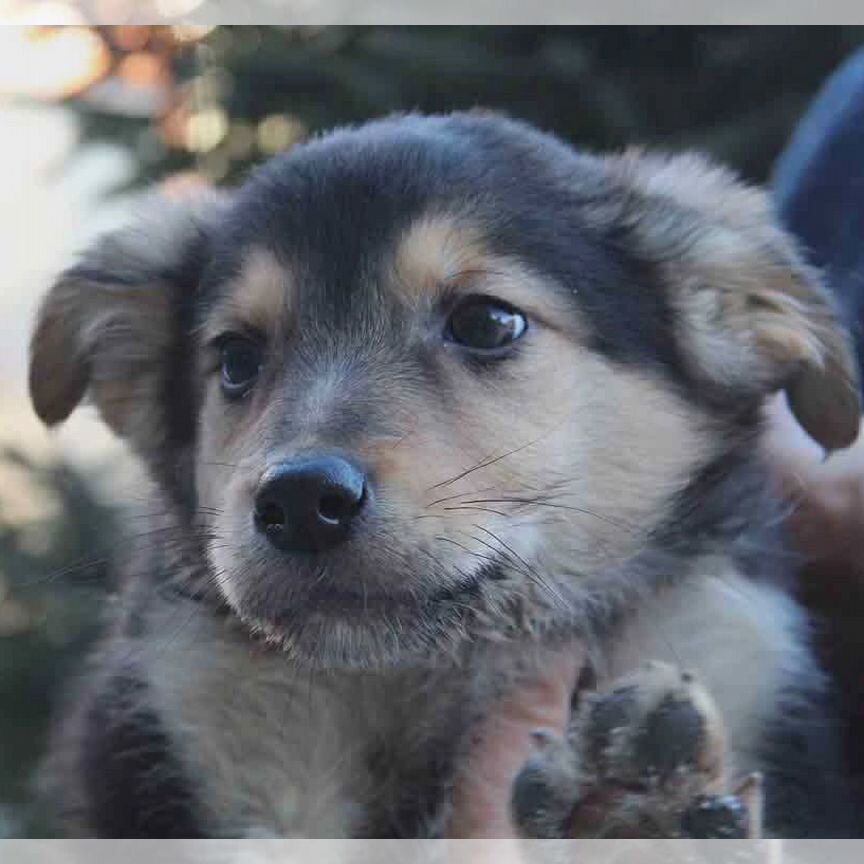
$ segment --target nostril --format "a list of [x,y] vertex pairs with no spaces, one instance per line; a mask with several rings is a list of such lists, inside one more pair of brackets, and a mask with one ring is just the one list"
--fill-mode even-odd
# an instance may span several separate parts
[[346,488],[336,493],[323,494],[318,503],[318,513],[322,519],[335,524],[352,517],[357,514],[364,504],[367,492],[364,484],[359,496],[351,490]]
[[326,520],[332,522],[337,522],[344,518],[346,509],[346,503],[345,499],[337,495],[326,495],[319,501],[318,510],[321,517]]
[[259,522],[266,532],[277,533],[285,530],[286,518],[284,509],[276,502],[270,501],[262,504],[257,511],[257,517]]

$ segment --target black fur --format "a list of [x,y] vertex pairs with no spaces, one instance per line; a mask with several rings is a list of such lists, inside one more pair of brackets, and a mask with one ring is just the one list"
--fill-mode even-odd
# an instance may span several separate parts
[[812,682],[810,687],[789,687],[782,695],[774,719],[764,731],[762,754],[770,768],[765,775],[766,822],[779,837],[844,838],[860,836],[860,815],[853,804],[850,777],[841,747],[842,735],[837,701],[828,682]]
[[80,769],[85,787],[83,791],[88,803],[89,827],[96,836],[106,838],[196,838],[204,836],[195,817],[193,796],[171,743],[163,731],[158,717],[152,711],[139,707],[148,703],[144,685],[130,677],[116,677],[107,682],[95,696],[84,719]]

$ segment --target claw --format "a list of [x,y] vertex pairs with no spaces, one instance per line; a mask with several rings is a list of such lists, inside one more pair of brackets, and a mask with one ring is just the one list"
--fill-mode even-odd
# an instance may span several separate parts
[[764,780],[761,773],[755,772],[749,775],[734,793],[743,803],[749,815],[749,831],[746,839],[762,839],[762,830],[764,803]]

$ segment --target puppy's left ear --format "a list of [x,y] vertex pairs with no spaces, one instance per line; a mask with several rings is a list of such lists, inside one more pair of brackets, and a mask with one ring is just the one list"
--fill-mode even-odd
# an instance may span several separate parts
[[856,440],[861,414],[857,368],[849,334],[841,322],[832,296],[823,286],[817,273],[803,262],[792,239],[778,226],[768,195],[743,184],[730,173],[693,154],[669,158],[627,154],[614,162],[613,174],[626,184],[623,209],[618,213],[644,256],[660,271],[676,321],[678,343],[693,377],[730,395],[762,396],[785,389],[791,410],[802,428],[828,451],[847,447]]
[[188,385],[188,358],[184,354],[184,311],[190,307],[207,249],[209,227],[226,202],[220,194],[204,189],[175,200],[154,192],[141,207],[134,224],[108,234],[86,251],[78,264],[61,274],[41,305],[31,343],[30,392],[35,411],[48,426],[63,422],[87,395],[106,424],[154,469],[172,472],[164,463],[172,447],[180,446],[190,427],[192,407]]

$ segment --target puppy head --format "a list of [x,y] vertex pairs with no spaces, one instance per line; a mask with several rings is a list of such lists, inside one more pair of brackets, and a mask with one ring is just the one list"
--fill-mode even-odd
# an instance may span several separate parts
[[853,364],[827,295],[774,224],[764,197],[698,159],[642,157],[590,158],[515,122],[469,114],[447,118],[398,118],[329,136],[270,162],[228,201],[160,207],[155,223],[172,242],[157,242],[154,226],[109,238],[59,281],[44,304],[34,339],[31,386],[35,408],[47,423],[62,421],[88,390],[101,413],[208,527],[207,559],[217,588],[241,619],[293,654],[323,665],[370,665],[437,653],[478,632],[499,637],[554,620],[572,620],[586,591],[597,595],[672,517],[677,498],[697,471],[757,425],[760,404],[782,388],[802,426],[829,449],[854,439],[859,417]]

